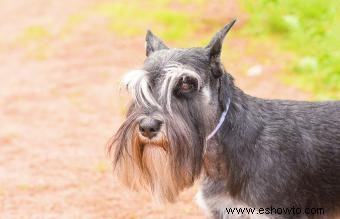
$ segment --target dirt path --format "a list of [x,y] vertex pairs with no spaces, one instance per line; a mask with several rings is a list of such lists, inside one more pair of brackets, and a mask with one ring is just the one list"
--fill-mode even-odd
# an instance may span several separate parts
[[[204,218],[202,213],[192,201],[196,186],[182,194],[179,203],[167,206],[158,206],[150,202],[147,196],[134,194],[115,183],[111,173],[110,162],[105,153],[105,147],[108,140],[122,120],[122,113],[125,109],[126,97],[118,92],[118,85],[121,74],[142,63],[144,57],[143,38],[121,39],[105,29],[105,20],[93,17],[65,34],[59,34],[65,23],[74,12],[90,6],[94,1],[75,0],[71,1],[54,1],[32,0],[22,2],[5,0],[0,2],[0,13],[2,17],[0,21],[0,186],[0,218],[8,219],[17,218],[155,218]],[[263,75],[256,77],[249,77],[244,74],[235,75],[238,84],[249,93],[264,97],[272,97],[302,99],[308,96],[279,83],[272,74],[280,68],[276,66],[265,65]],[[257,60],[250,57],[235,58],[228,68],[232,72],[243,71],[240,66],[257,64]],[[242,48],[247,48],[248,40],[236,40],[229,42],[231,51],[242,53]],[[49,33],[44,32],[44,26],[52,26]],[[32,27],[28,33],[26,27]]]

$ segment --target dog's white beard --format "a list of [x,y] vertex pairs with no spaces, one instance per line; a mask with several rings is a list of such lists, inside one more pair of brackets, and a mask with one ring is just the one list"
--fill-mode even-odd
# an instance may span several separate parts
[[163,148],[157,146],[147,145],[144,150],[143,155],[143,164],[150,174],[150,178],[151,182],[149,182],[149,188],[154,195],[158,201],[173,201],[178,194],[178,186],[171,172],[172,168],[170,164],[169,158]]
[[[181,177],[181,179],[177,179],[174,175],[172,166],[167,153],[162,147],[151,145],[145,145],[141,158],[141,167],[137,164],[139,163],[127,154],[124,159],[120,159],[117,164],[116,171],[117,176],[124,184],[133,189],[138,191],[145,190],[153,194],[153,196],[157,201],[162,202],[166,201],[170,202],[174,202],[179,193],[186,185],[185,181],[188,180],[189,175]],[[130,151],[131,155],[134,152]]]

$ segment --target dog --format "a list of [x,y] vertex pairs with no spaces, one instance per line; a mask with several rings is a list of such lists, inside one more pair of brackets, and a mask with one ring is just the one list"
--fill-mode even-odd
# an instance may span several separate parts
[[[225,69],[220,58],[224,38],[235,22],[234,20],[217,32],[206,47],[182,49],[170,48],[149,30],[146,35],[146,58],[142,69],[130,71],[122,81],[133,98],[125,120],[115,135],[109,149],[113,157],[114,172],[122,182],[137,191],[146,190],[159,200],[173,202],[182,190],[191,186],[196,180],[201,180],[201,188],[197,196],[197,201],[210,218],[221,219],[236,218],[335,218],[340,213],[340,101],[314,102],[262,99],[245,94],[242,90],[235,86],[233,77]],[[319,214],[308,214],[307,209],[320,209],[324,211]],[[287,209],[296,209],[300,211],[287,213]],[[249,209],[254,209],[256,213],[248,212]],[[247,212],[238,212],[241,208]]]

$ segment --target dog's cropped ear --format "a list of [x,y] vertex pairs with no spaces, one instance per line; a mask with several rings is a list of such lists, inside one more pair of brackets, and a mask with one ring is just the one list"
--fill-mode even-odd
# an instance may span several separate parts
[[148,56],[154,52],[158,50],[167,49],[169,48],[157,37],[149,30],[148,29],[146,36],[145,40],[146,40],[145,44],[146,50],[146,56]]
[[212,65],[213,74],[215,77],[219,77],[223,74],[222,73],[220,70],[220,58],[222,47],[223,41],[226,35],[229,31],[236,21],[235,19],[232,21],[215,34],[215,35],[211,40],[206,48],[208,52],[208,54],[210,61],[211,66]]

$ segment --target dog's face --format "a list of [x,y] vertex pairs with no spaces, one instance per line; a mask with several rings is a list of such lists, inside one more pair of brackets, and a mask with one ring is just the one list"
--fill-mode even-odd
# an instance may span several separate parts
[[211,132],[219,117],[221,111],[220,106],[220,77],[224,72],[220,59],[221,48],[224,37],[235,21],[233,21],[216,34],[207,47],[203,48],[177,49],[170,49],[158,38],[148,31],[146,38],[146,59],[142,69],[130,72],[124,77],[123,81],[132,97],[132,103],[128,112],[127,118],[116,134],[110,149],[114,149],[114,163],[115,171],[120,179],[132,189],[146,189],[150,191],[161,200],[173,201],[181,190],[192,185],[194,181],[200,174],[202,167],[202,157],[207,135]]

